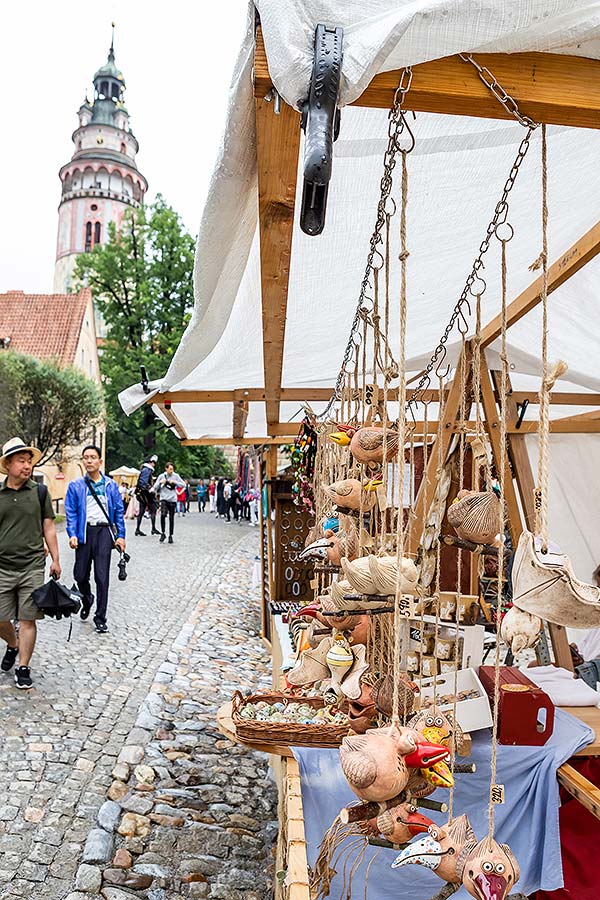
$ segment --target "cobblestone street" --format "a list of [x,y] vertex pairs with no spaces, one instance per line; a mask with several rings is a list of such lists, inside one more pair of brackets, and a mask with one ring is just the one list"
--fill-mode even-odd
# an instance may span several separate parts
[[[157,900],[198,897],[220,900],[260,900],[269,896],[272,873],[271,850],[276,828],[276,790],[268,774],[266,757],[229,744],[214,728],[215,710],[238,688],[270,685],[269,656],[259,636],[259,594],[251,585],[252,568],[258,547],[257,528],[219,521],[194,509],[186,518],[176,520],[175,545],[159,544],[157,537],[133,538],[133,525],[128,522],[131,560],[127,582],[118,582],[114,560],[106,636],[95,634],[91,622],[74,621],[72,640],[67,644],[68,622],[43,621],[32,665],[35,690],[17,692],[11,673],[0,677],[0,897],[35,897],[44,900],[130,900],[134,896]],[[62,581],[69,584],[73,555],[61,534]]]

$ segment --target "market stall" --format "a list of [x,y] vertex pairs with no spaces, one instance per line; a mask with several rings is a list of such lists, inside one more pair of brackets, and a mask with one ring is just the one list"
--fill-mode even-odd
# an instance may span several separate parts
[[[599,752],[597,692],[570,674],[581,662],[569,646],[570,637],[592,649],[600,628],[600,591],[588,581],[600,555],[595,539],[600,383],[595,362],[599,226],[597,219],[600,83],[594,14],[566,3],[452,4],[329,4],[324,25],[322,5],[259,2],[233,82],[228,127],[198,239],[197,309],[166,377],[134,387],[121,398],[127,410],[147,401],[187,444],[227,442],[261,445],[263,628],[275,651],[272,694],[235,699],[218,717],[224,734],[275,755],[281,792],[278,893],[291,898],[401,895],[421,900],[459,895],[498,900],[557,889],[562,885],[559,782],[598,819],[600,792],[568,759]],[[291,478],[277,474],[276,445],[295,441]]]

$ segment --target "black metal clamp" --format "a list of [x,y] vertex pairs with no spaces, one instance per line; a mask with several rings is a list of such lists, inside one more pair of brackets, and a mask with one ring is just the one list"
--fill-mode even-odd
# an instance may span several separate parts
[[517,403],[518,417],[515,426],[516,429],[520,429],[522,424],[528,407],[530,402],[526,397],[521,403]]
[[149,382],[146,369],[144,365],[140,365],[141,379],[141,385],[143,390],[145,394],[149,394],[150,392],[149,386]]
[[340,122],[340,110],[337,106],[343,53],[343,31],[341,27],[331,28],[319,23],[315,31],[313,68],[309,96],[302,106],[301,126],[305,133],[304,170],[303,194],[300,216],[300,227],[307,235],[318,235],[324,230],[328,190],[332,169],[333,145],[339,134]]

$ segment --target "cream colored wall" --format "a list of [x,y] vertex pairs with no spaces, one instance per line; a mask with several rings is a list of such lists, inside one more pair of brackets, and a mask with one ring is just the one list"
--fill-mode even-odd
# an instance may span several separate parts
[[74,361],[75,367],[80,370],[88,377],[100,385],[101,381],[94,313],[93,302],[90,296],[85,312]]

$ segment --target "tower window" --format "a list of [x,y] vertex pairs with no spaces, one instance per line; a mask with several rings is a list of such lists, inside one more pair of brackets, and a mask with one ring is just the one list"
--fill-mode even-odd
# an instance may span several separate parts
[[98,245],[101,241],[101,225],[100,221],[95,223],[94,232],[94,243]]
[[96,211],[98,209],[97,204],[91,204],[91,207],[90,207],[92,211]]
[[122,154],[125,154],[126,152],[126,147],[125,143],[121,143],[121,145],[120,150]]
[[92,247],[92,223],[87,221],[85,232],[85,252],[89,252]]

